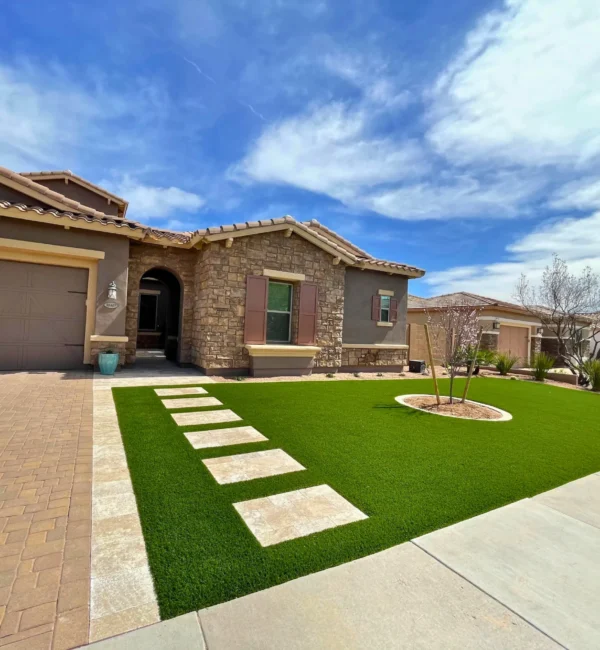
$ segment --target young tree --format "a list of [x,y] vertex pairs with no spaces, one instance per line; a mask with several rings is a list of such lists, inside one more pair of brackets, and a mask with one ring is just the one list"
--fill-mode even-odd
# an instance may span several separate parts
[[600,278],[588,266],[578,275],[570,273],[566,262],[555,254],[552,264],[546,267],[539,286],[534,286],[523,273],[516,289],[516,297],[522,306],[538,318],[544,327],[556,337],[559,356],[571,371],[579,376],[580,383],[584,378],[583,366],[587,357],[596,358],[600,351]]
[[453,396],[454,380],[461,367],[467,364],[469,352],[477,343],[479,331],[478,316],[481,309],[477,307],[455,304],[451,300],[440,305],[441,309],[428,313],[428,320],[436,340],[435,346],[441,355],[450,378],[449,401],[453,404]]

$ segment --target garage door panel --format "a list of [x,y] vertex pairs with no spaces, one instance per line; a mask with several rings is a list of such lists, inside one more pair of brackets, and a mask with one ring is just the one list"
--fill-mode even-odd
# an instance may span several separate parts
[[32,343],[44,343],[65,345],[66,344],[80,344],[81,340],[81,326],[79,321],[53,321],[49,322],[47,319],[39,320],[28,320],[28,331],[25,341]]
[[2,345],[22,343],[26,338],[26,320],[19,318],[4,318],[0,317],[0,341]]
[[32,265],[32,269],[30,275],[30,286],[34,289],[49,289],[54,291],[59,288],[62,292],[75,291],[87,293],[87,271],[84,269],[76,269],[64,267],[52,267],[52,272],[48,274],[48,268],[41,265]]
[[17,263],[9,261],[0,260],[0,288],[18,289],[27,286],[28,279],[30,270],[26,267],[32,267],[37,265],[22,264],[20,267],[16,266]]
[[528,352],[528,336],[529,332],[528,328],[512,326],[501,325],[500,330],[498,347],[500,352],[509,353],[520,358],[517,364],[521,366],[527,364]]
[[25,315],[27,312],[27,295],[21,291],[4,289],[0,287],[0,316],[12,316]]
[[28,314],[33,317],[45,317],[54,319],[84,321],[85,319],[85,296],[77,293],[60,293],[31,293],[28,295],[29,299]]
[[0,370],[17,369],[22,366],[21,357],[22,348],[19,346],[3,344],[0,344]]
[[88,270],[0,260],[0,370],[41,370],[82,368],[83,364],[86,314],[87,280]]
[[79,346],[49,345],[30,345],[23,348],[22,370],[53,370],[72,369],[82,366],[83,350],[83,345]]

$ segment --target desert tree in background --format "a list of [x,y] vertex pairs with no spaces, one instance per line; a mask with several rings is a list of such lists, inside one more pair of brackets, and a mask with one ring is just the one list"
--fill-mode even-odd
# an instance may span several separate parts
[[539,319],[546,330],[556,337],[559,357],[574,374],[578,375],[581,383],[586,379],[584,364],[588,358],[597,358],[600,351],[600,278],[588,266],[578,275],[570,272],[567,263],[555,254],[551,265],[545,268],[539,285],[534,285],[524,273],[521,277],[515,291],[516,298],[527,311]]

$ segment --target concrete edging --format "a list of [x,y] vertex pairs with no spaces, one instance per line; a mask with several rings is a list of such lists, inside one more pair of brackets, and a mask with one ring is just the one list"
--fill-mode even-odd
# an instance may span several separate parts
[[415,406],[406,403],[406,399],[413,397],[429,397],[432,395],[426,394],[408,394],[395,397],[395,401],[402,405],[422,412],[440,416],[473,421],[484,422],[504,422],[512,420],[512,415],[506,411],[503,410],[485,403],[481,403],[471,400],[466,400],[467,403],[488,408],[500,414],[502,416],[497,419],[483,419],[469,418],[448,413],[434,412]]

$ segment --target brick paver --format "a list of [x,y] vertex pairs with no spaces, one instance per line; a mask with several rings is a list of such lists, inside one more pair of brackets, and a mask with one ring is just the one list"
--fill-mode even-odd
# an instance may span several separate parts
[[89,620],[91,520],[92,388],[92,373],[0,373],[0,648],[36,650],[63,650],[85,644],[88,640]]

